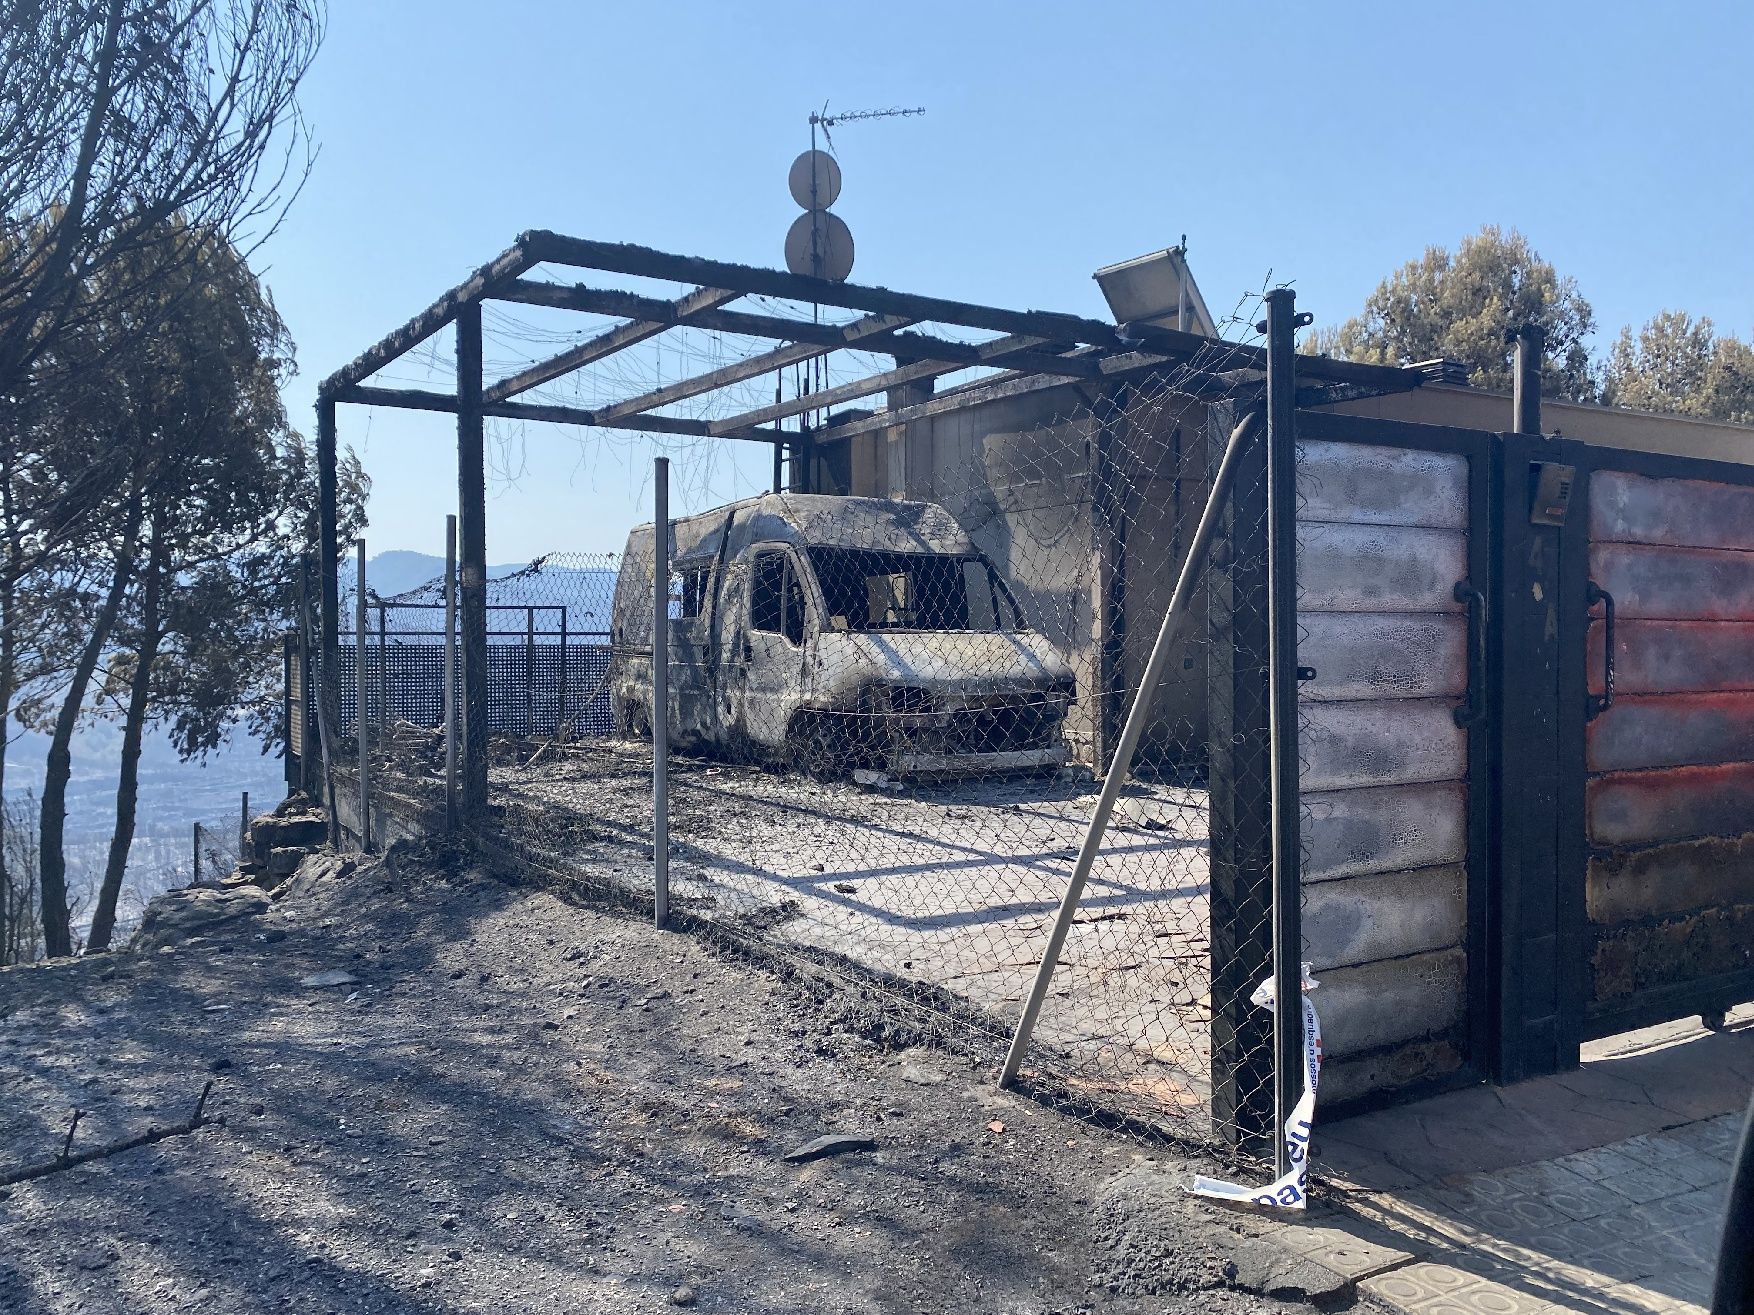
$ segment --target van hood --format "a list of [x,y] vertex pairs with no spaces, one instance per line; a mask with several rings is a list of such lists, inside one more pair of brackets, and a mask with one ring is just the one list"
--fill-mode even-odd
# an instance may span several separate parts
[[912,686],[936,692],[978,694],[1028,691],[1070,678],[1073,673],[1052,643],[1032,632],[829,632],[820,635],[821,671],[835,683],[875,681]]

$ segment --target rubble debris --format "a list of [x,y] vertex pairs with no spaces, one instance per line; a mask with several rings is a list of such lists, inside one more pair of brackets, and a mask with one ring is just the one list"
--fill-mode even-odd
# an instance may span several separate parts
[[360,979],[346,970],[332,969],[320,971],[300,979],[299,986],[315,988],[357,984]]
[[809,1141],[785,1153],[782,1157],[785,1162],[802,1163],[845,1153],[876,1150],[878,1143],[874,1138],[851,1134],[828,1134]]
[[129,944],[129,949],[138,954],[175,947],[246,917],[260,914],[270,907],[269,895],[252,884],[228,888],[202,886],[168,892],[150,901],[144,913],[141,924]]

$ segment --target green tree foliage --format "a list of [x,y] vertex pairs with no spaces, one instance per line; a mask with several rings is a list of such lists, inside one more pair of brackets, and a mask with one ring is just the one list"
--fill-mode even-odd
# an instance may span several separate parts
[[[123,520],[131,536],[87,588],[104,599],[89,611],[81,656],[60,691],[45,787],[40,848],[45,911],[62,897],[59,819],[67,770],[66,745],[86,706],[89,656],[101,652],[105,671],[97,685],[96,708],[123,721],[115,832],[94,912],[88,948],[108,947],[135,828],[139,760],[147,728],[167,724],[185,757],[215,749],[241,718],[263,739],[265,752],[279,745],[279,721],[266,715],[282,698],[281,638],[293,622],[300,565],[314,537],[315,469],[307,448],[287,422],[280,391],[292,368],[292,345],[271,300],[238,251],[218,237],[184,234],[194,253],[155,243],[119,273],[151,291],[151,332],[143,336],[122,324],[108,340],[108,319],[87,322],[93,381],[115,403],[104,419],[112,443],[135,455]],[[367,484],[350,452],[339,473],[343,509],[358,522]],[[169,270],[154,264],[166,250],[176,251]]]
[[1635,333],[1630,327],[1623,329],[1611,350],[1603,372],[1602,400],[1610,405],[1754,425],[1754,347],[1732,335],[1719,335],[1709,317],[1695,318],[1684,312],[1664,310]]
[[[139,760],[146,726],[165,715],[162,681],[156,678],[176,638],[170,617],[185,612],[178,599],[190,577],[229,579],[236,561],[281,548],[281,522],[303,520],[289,511],[293,486],[284,457],[292,442],[278,387],[290,367],[291,345],[273,305],[235,249],[213,238],[169,271],[153,270],[149,251],[135,277],[165,302],[153,308],[154,332],[118,348],[108,358],[128,404],[113,417],[114,428],[145,455],[137,496],[143,518],[126,601],[113,634],[105,639],[110,665],[98,696],[121,707],[123,731],[115,829],[89,941],[91,948],[107,947],[134,831]],[[183,624],[229,633],[236,613],[266,600],[239,598],[235,591],[218,597],[200,619],[183,615]]]
[[1572,278],[1560,276],[1552,265],[1541,258],[1519,232],[1489,225],[1463,240],[1454,253],[1435,245],[1385,279],[1368,298],[1363,313],[1326,332],[1312,335],[1304,349],[1355,361],[1402,365],[1445,356],[1470,366],[1470,382],[1479,387],[1509,389],[1512,380],[1511,351],[1506,336],[1525,323],[1539,323],[1547,334],[1543,394],[1564,400],[1594,401],[1596,392],[1586,340],[1594,328],[1593,312]]
[[[169,521],[145,509],[155,490],[204,471],[163,461],[168,424],[150,425],[142,408],[156,403],[139,382],[180,367],[159,329],[177,308],[177,293],[197,296],[209,283],[197,268],[216,251],[244,253],[274,230],[313,159],[295,92],[323,37],[322,0],[5,0],[0,17],[0,429],[0,729],[20,720],[54,727],[41,813],[40,874],[44,953],[70,952],[60,832],[69,743],[95,671],[109,658],[110,630],[138,610],[155,537]],[[0,733],[0,794],[3,790],[8,735]],[[0,886],[5,886],[7,847],[0,845]]]

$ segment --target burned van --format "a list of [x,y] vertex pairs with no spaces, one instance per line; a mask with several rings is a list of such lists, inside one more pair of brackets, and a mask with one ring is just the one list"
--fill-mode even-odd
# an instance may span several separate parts
[[[1076,688],[1072,672],[1050,641],[1031,630],[1009,588],[952,517],[936,504],[826,495],[770,494],[672,522],[669,628],[669,734],[681,748],[787,764],[823,776],[865,766],[904,776],[962,776],[1052,768],[1067,758],[1062,724]],[[622,733],[644,735],[651,728],[654,529],[646,524],[630,534],[613,602],[611,699]]]

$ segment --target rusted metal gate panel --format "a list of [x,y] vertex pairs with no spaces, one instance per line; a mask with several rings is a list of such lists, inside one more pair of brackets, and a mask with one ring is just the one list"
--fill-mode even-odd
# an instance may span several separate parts
[[1570,657],[1584,666],[1587,692],[1582,732],[1585,932],[1584,1035],[1596,1036],[1690,1014],[1712,1014],[1754,997],[1754,470],[1588,448],[1577,455],[1587,470],[1587,617],[1575,617]]
[[1477,1077],[1484,957],[1476,952],[1483,938],[1486,737],[1473,729],[1485,714],[1485,594],[1475,587],[1489,576],[1488,536],[1474,527],[1486,498],[1491,435],[1307,413],[1299,417],[1299,587],[1305,942],[1319,979],[1326,1055],[1324,1102],[1345,1104],[1369,1095]]

